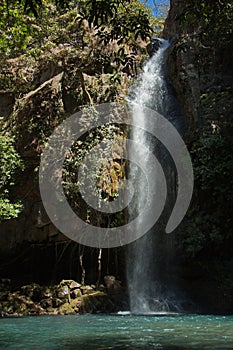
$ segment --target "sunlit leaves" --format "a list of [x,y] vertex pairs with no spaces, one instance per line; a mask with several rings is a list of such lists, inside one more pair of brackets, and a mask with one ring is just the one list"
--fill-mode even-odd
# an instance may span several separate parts
[[[88,1],[88,5],[83,12],[81,16],[80,21],[84,19],[88,20],[88,22],[93,24],[99,32],[96,34],[102,36],[106,40],[116,40],[120,43],[132,35],[134,36],[135,40],[140,36],[142,40],[145,40],[151,36],[152,30],[148,14],[145,8],[140,4],[135,1],[111,0],[112,1],[100,0],[96,0],[94,1]],[[104,31],[107,24],[108,30],[106,34]]]
[[19,156],[14,147],[13,140],[9,137],[0,135],[0,220],[4,219],[8,219],[12,217],[17,217],[21,209],[21,203],[12,203],[9,198],[9,191],[10,187],[14,185],[15,175],[19,170],[23,168],[23,166]]

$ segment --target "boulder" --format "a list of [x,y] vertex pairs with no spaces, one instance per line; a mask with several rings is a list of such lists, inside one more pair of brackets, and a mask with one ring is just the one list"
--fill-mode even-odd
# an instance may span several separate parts
[[43,294],[42,296],[43,291],[42,287],[37,284],[33,283],[29,285],[22,286],[21,289],[22,294],[26,296],[31,298],[33,301],[38,302],[43,298]]
[[72,299],[75,299],[82,296],[82,293],[80,289],[75,289],[71,291],[70,296]]
[[68,302],[64,304],[60,307],[59,307],[57,311],[58,311],[58,314],[67,315],[74,314],[76,313],[71,305]]
[[53,300],[51,299],[44,299],[42,300],[41,300],[40,304],[42,308],[46,309],[54,307],[53,306]]
[[67,286],[69,289],[73,290],[71,289],[76,289],[81,287],[81,284],[73,280],[63,280],[60,282],[60,286]]
[[72,281],[69,287],[70,287],[71,290],[77,289],[81,287],[81,284],[75,281]]
[[57,297],[61,299],[64,299],[69,297],[69,289],[67,285],[64,285],[66,286],[59,287],[57,291]]
[[54,298],[53,297],[52,302],[51,304],[53,308],[57,308],[61,306],[64,302],[64,301],[58,298]]
[[156,52],[157,52],[161,45],[161,41],[159,39],[155,38],[153,38],[149,44],[147,46],[147,51],[150,57],[152,57],[155,53]]
[[113,312],[115,311],[115,307],[108,295],[102,292],[98,291],[93,293],[89,295],[83,295],[81,299],[80,308],[80,313],[106,313]]
[[115,276],[108,275],[104,277],[105,285],[106,283],[106,288],[108,293],[113,294],[117,293],[121,291],[121,286],[119,281],[117,280],[116,280]]
[[94,290],[91,286],[87,285],[85,286],[81,286],[81,288],[80,288],[82,292],[83,295],[91,294],[94,293]]
[[42,298],[46,299],[47,298],[48,299],[52,297],[52,292],[50,288],[45,288],[42,293]]

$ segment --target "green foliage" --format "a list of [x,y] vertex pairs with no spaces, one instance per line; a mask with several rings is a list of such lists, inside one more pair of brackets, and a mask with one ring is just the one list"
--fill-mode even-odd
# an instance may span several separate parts
[[[18,216],[22,210],[22,205],[19,203],[11,203],[9,199],[7,198],[0,198],[0,220],[7,220],[9,219],[18,217]],[[6,193],[5,194],[6,196]]]
[[[151,22],[152,18],[151,12],[139,1],[107,0],[90,1],[86,0],[74,1],[56,0],[15,0],[11,1],[3,0],[0,5],[0,57],[2,71],[0,75],[1,82],[4,89],[15,91],[17,95],[34,90],[40,79],[38,75],[42,70],[40,66],[45,65],[46,69],[58,65],[56,60],[60,60],[59,65],[66,70],[64,76],[77,75],[74,86],[69,86],[70,79],[67,84],[67,90],[74,92],[74,99],[78,105],[86,103],[83,96],[85,87],[89,91],[94,104],[100,96],[100,90],[102,85],[102,95],[106,103],[106,98],[114,99],[119,92],[123,73],[128,72],[135,74],[135,63],[137,55],[144,50],[137,42],[148,39],[152,32]],[[26,139],[25,135],[30,135],[34,147],[38,153],[60,117],[58,114],[57,99],[47,100],[47,96],[41,95],[42,100],[38,97],[31,107],[34,111],[30,118],[24,117],[24,113],[20,114],[19,121],[19,109],[23,107],[24,100],[19,100],[18,105],[11,117],[7,128],[22,140]],[[8,218],[17,215],[20,208],[18,204],[12,203],[9,190],[14,184],[15,175],[21,164],[13,145],[13,141],[1,137],[1,154],[4,155],[1,162],[1,180],[9,175],[9,179],[1,184],[1,218]],[[117,195],[119,178],[124,175],[120,165],[112,159],[109,169],[103,168],[99,180],[99,189],[102,196],[110,200]],[[83,81],[83,89],[80,76],[75,69],[81,70],[92,65],[96,77],[90,82]],[[83,156],[86,150],[97,141],[100,134],[95,135],[96,139],[85,143],[75,151]],[[108,80],[94,84],[95,80],[103,73]],[[67,184],[67,192],[71,199],[74,192]],[[102,181],[104,174],[108,176],[108,181]],[[8,60],[22,55],[19,60]],[[67,47],[71,50],[67,56]],[[11,161],[6,159],[8,153]],[[85,23],[84,19],[88,19],[89,23]],[[56,117],[52,114],[56,110]]]
[[[117,65],[121,64],[124,68],[124,71],[130,70],[134,72],[135,58],[135,54],[137,51],[137,40],[139,39],[145,41],[150,38],[153,32],[153,24],[151,11],[138,1],[134,0],[127,1],[119,0],[98,0],[94,1],[88,1],[86,5],[82,10],[80,14],[79,22],[80,26],[85,19],[94,26],[96,31],[96,36],[100,42],[105,45],[114,41],[119,45],[119,49],[115,53],[115,61]],[[130,53],[125,51],[127,50],[121,46],[129,43],[131,49]]]
[[217,250],[232,239],[233,227],[233,220],[232,216],[233,204],[233,163],[232,124],[225,122],[216,122],[205,128],[200,140],[194,143],[190,152],[192,157],[195,177],[195,188],[193,204],[188,214],[186,225],[181,238],[181,243],[187,255],[194,256],[203,250],[212,249],[212,253]]
[[19,156],[14,147],[13,140],[7,136],[0,135],[0,220],[7,219],[13,217],[17,217],[22,207],[20,203],[11,203],[9,196],[9,191],[10,187],[14,186],[15,182],[15,176],[18,170],[23,169],[22,163]]
[[[195,145],[195,149],[191,151],[193,158],[194,169],[196,182],[201,191],[209,191],[216,201],[223,202],[223,200],[233,200],[233,180],[232,176],[233,166],[233,160],[232,153],[233,149],[232,138],[232,124],[225,122],[212,122],[211,127],[206,128],[199,142]],[[225,186],[222,186],[224,182]]]
[[[27,11],[24,5],[24,2],[12,1],[7,6],[7,1],[5,0],[0,5],[0,52],[2,57],[16,57],[22,54],[29,54],[38,59],[40,54],[44,51],[55,47],[57,43],[67,42],[69,38],[70,34],[69,26],[73,21],[78,11],[71,9],[67,14],[67,16],[61,14],[56,8],[52,1],[46,1],[37,14],[36,18],[32,11]],[[65,30],[66,26],[69,30]]]
[[[11,2],[4,0],[0,5],[0,11],[1,15],[0,20],[0,53],[2,58],[16,57],[22,54],[30,55],[38,61],[41,55],[46,52],[54,50],[57,45],[69,45],[78,50],[87,46],[90,50],[94,43],[97,52],[99,45],[103,55],[102,47],[112,43],[116,46],[116,65],[122,64],[132,70],[135,62],[135,57],[134,52],[137,52],[138,48],[137,40],[147,40],[151,35],[155,20],[151,12],[140,1],[134,0],[127,2],[122,0],[102,1],[104,0],[93,1],[83,0],[78,2],[74,1],[56,1],[59,11],[55,5],[55,1],[51,0],[43,1],[41,7],[39,2],[33,0],[33,3],[38,4],[37,18],[35,18],[35,11],[27,11],[29,4],[24,1],[19,2],[15,0]],[[92,26],[96,26],[95,31],[96,41],[94,42]],[[124,44],[129,45],[130,49],[125,51]],[[88,20],[88,24],[84,24],[84,19]],[[99,54],[96,52],[96,61]]]
[[122,0],[89,0],[91,1],[87,1],[87,6],[83,9],[83,13],[82,14],[84,19],[88,20],[88,22],[93,23],[94,26],[98,28],[103,25],[109,23],[112,19],[116,17],[118,10],[119,5],[124,5],[124,1]]
[[[101,213],[94,209],[89,207],[82,198],[80,191],[80,186],[83,186],[83,179],[78,175],[80,166],[83,162],[84,157],[88,154],[89,162],[93,161],[93,165],[96,165],[98,156],[99,168],[97,172],[92,173],[91,169],[85,169],[85,175],[88,180],[85,184],[85,191],[87,191],[88,195],[92,194],[96,198],[108,202],[112,201],[119,196],[119,191],[122,187],[121,180],[125,178],[125,161],[121,156],[123,144],[125,143],[125,138],[122,131],[120,131],[119,127],[111,124],[99,128],[92,131],[83,136],[83,137],[73,144],[66,157],[63,169],[63,186],[65,194],[73,210],[85,221],[91,222],[93,225],[100,226],[98,225],[110,226],[123,221],[125,217],[121,211],[113,215]],[[105,143],[104,152],[100,159],[98,154],[94,153],[90,156],[90,151],[101,142]],[[97,185],[93,188],[91,184],[92,182]],[[88,113],[91,113],[90,108]]]
[[[110,0],[97,0],[93,1],[88,1],[87,6],[81,14],[81,21],[85,18],[88,22],[93,24],[98,30],[97,35],[101,36],[105,42],[111,40],[117,40],[118,43],[121,43],[133,34],[135,41],[139,36],[143,40],[145,40],[151,36],[153,30],[150,24],[150,19],[145,7],[137,1]],[[109,29],[105,31],[107,25]]]
[[[78,206],[80,180],[78,177],[79,168],[82,163],[85,156],[96,146],[101,142],[106,142],[105,153],[108,149],[110,155],[107,160],[103,154],[102,165],[99,170],[98,174],[95,174],[96,190],[95,195],[110,201],[114,198],[118,196],[119,184],[120,180],[125,177],[124,161],[121,160],[122,145],[125,141],[122,131],[117,127],[113,125],[100,127],[96,130],[87,134],[82,140],[78,140],[72,147],[68,154],[64,163],[63,176],[63,185],[67,196],[71,201],[74,206]],[[112,148],[109,146],[108,142],[114,140]],[[96,155],[94,154],[93,163],[96,164]]]
[[197,29],[197,23],[199,23],[199,30],[203,40],[205,38],[220,42],[225,46],[232,42],[233,32],[232,24],[233,18],[233,1],[231,0],[226,1],[218,0],[202,0],[186,1],[182,0],[185,9],[180,17],[181,23],[186,26],[193,26]]
[[18,4],[15,2],[9,4],[8,1],[3,1],[0,5],[0,15],[1,13],[0,20],[0,51],[6,54],[15,51],[16,55],[19,51],[17,50],[22,50],[26,49],[27,45],[30,41],[31,37],[31,30],[30,17],[27,17],[24,13],[23,6]]

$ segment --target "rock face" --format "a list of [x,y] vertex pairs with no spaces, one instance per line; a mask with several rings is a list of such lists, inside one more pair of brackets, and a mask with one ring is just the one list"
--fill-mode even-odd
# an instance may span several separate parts
[[167,52],[167,60],[166,64],[169,80],[175,91],[175,94],[186,116],[189,128],[189,136],[197,129],[200,119],[200,100],[201,96],[200,85],[200,74],[199,67],[195,65],[196,53],[195,42],[187,34],[173,41]]
[[[202,33],[201,25],[197,20],[195,24],[188,25],[181,21],[181,17],[187,4],[180,1],[171,0],[171,6],[169,14],[166,20],[163,35],[165,38],[170,40],[171,44],[168,50],[167,59],[167,72],[168,78],[174,89],[177,97],[189,123],[189,139],[192,139],[206,120],[219,120],[219,118],[228,118],[233,109],[231,97],[233,77],[231,60],[233,59],[232,50],[228,47],[223,48],[221,44],[221,39],[217,42],[211,40],[211,33],[205,33],[204,39],[201,41],[200,33]],[[228,102],[226,107],[226,99]]]
[[[169,39],[171,44],[167,51],[166,65],[167,69],[167,78],[174,91],[185,116],[188,126],[188,131],[185,136],[186,143],[189,147],[195,143],[203,133],[207,125],[213,134],[220,123],[232,123],[233,109],[233,68],[232,64],[233,58],[233,53],[231,45],[225,45],[221,30],[214,39],[209,26],[204,27],[198,19],[191,25],[184,24],[180,20],[186,7],[192,8],[193,3],[189,1],[181,1],[171,0],[171,8],[165,26],[163,34],[164,38]],[[216,279],[214,267],[201,254],[196,257],[197,261],[192,266],[192,258],[185,262],[181,268],[183,275],[183,286],[189,296],[194,297],[195,301],[207,312],[226,313],[232,312],[233,308],[232,291],[232,285],[225,288],[220,278],[224,279],[223,274]],[[213,199],[212,195],[203,199],[197,189],[194,195],[196,208],[204,201],[208,203]],[[224,259],[226,265],[231,264],[232,253],[222,253],[220,257],[212,257],[222,264]],[[208,277],[201,267],[202,265],[208,268]],[[227,149],[224,157],[230,157]],[[221,237],[226,237],[228,233],[224,232]],[[206,209],[207,215],[214,215]],[[205,238],[209,232],[202,232]],[[222,222],[226,214],[222,212]],[[193,267],[198,265],[198,273]],[[225,244],[229,245],[227,238]],[[225,252],[229,250],[225,247]],[[225,281],[229,278],[225,276]]]
[[183,10],[183,8],[180,1],[172,0],[170,0],[170,8],[168,16],[165,22],[165,26],[164,28],[163,35],[166,39],[171,40],[175,37],[179,36],[179,34],[184,33],[185,29],[180,26],[179,23],[179,18]]

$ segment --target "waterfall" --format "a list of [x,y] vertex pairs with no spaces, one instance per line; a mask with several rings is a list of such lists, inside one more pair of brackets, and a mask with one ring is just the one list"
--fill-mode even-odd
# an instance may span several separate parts
[[[169,255],[165,248],[161,248],[160,236],[154,227],[152,231],[128,246],[127,255],[127,274],[130,303],[130,311],[135,314],[166,311],[178,311],[179,307],[176,305],[174,292],[168,283],[161,283],[161,268],[159,268],[159,249],[163,249],[163,254]],[[163,74],[163,64],[165,52],[169,45],[168,41],[162,39],[158,39],[160,43],[158,50],[145,65],[138,84],[131,89],[128,100],[131,109],[132,117],[132,124],[137,125],[140,117],[140,126],[144,125],[147,131],[147,111],[145,107],[155,110],[162,115],[167,117],[168,111],[169,96],[168,89]],[[129,211],[129,215],[132,220],[143,209],[147,194],[145,190],[146,186],[146,181],[141,170],[133,164],[130,164],[129,175],[134,184],[135,194],[133,203]],[[148,148],[148,152],[153,151],[157,157],[160,149],[154,140],[141,128],[132,128],[130,137],[138,143],[144,145]],[[150,173],[150,169],[149,156],[144,156],[143,161],[150,176],[156,178],[156,173]],[[164,232],[163,245],[171,239],[167,238]],[[174,179],[171,179],[169,184],[173,183],[171,187],[175,190]],[[172,173],[169,168],[167,172],[172,178]],[[138,152],[139,164],[140,162],[140,152]],[[156,120],[154,126],[156,129]],[[166,162],[169,163],[169,158]]]
[[161,114],[163,110],[163,102],[166,92],[166,84],[163,77],[162,70],[162,66],[165,52],[169,45],[169,42],[163,39],[156,39],[160,41],[160,46],[158,50],[146,64],[144,67],[138,86],[132,90],[132,95],[129,99],[132,103],[136,103],[138,105],[145,106],[155,110]]

